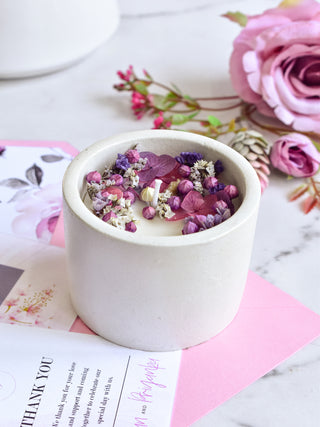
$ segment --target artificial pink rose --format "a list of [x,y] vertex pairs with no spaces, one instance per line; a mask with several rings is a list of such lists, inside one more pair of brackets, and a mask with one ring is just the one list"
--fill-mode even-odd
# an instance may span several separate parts
[[280,7],[268,10],[260,15],[248,17],[248,22],[234,42],[234,48],[230,61],[230,70],[232,83],[236,91],[244,101],[254,104],[261,113],[268,116],[278,118],[280,121],[298,131],[307,131],[320,132],[320,4],[314,0],[305,0],[294,7]]
[[273,145],[270,157],[273,166],[285,173],[295,177],[309,177],[315,174],[319,168],[320,160],[320,154],[315,147],[310,139],[304,135],[296,133],[290,133],[279,138]]

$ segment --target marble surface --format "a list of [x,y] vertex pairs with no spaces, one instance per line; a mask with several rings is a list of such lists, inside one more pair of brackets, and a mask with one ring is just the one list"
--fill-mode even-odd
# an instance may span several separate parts
[[[87,58],[72,67],[54,74],[28,79],[0,81],[0,139],[43,140],[65,140],[80,149],[100,139],[119,132],[153,127],[150,117],[136,122],[130,111],[128,95],[118,94],[111,86],[117,82],[116,70],[125,68],[131,63],[139,70],[145,68],[160,81],[177,83],[187,93],[200,96],[233,94],[228,75],[228,62],[233,40],[239,32],[238,26],[221,18],[221,14],[229,10],[239,10],[252,14],[277,5],[277,1],[263,0],[258,3],[251,0],[184,0],[153,2],[145,0],[120,0],[121,18],[119,29],[112,38]],[[319,271],[320,211],[316,210],[305,216],[299,208],[299,203],[288,203],[287,196],[297,182],[289,181],[279,173],[273,173],[270,185],[263,195],[251,263],[251,269],[275,285],[296,298],[311,309],[320,314],[320,276]],[[268,374],[213,411],[194,423],[192,427],[319,427],[320,420],[320,338],[305,347]]]

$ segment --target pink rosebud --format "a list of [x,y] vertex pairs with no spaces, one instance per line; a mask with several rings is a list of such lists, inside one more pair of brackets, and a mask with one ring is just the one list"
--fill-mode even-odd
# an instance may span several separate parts
[[191,168],[187,165],[181,165],[178,170],[178,172],[182,177],[186,178],[190,175],[191,171]]
[[123,192],[123,198],[127,200],[130,200],[132,205],[135,202],[136,198],[135,194],[131,191],[129,190],[127,190]]
[[193,190],[193,183],[189,180],[185,180],[187,179],[180,181],[178,185],[178,191],[183,195],[185,195],[192,190]]
[[102,217],[102,219],[104,222],[108,222],[111,218],[117,218],[117,215],[112,211],[109,212]]
[[227,185],[224,189],[224,190],[228,195],[230,198],[231,199],[238,197],[239,193],[239,192],[236,186],[234,185]]
[[172,196],[168,199],[168,203],[172,211],[175,211],[179,209],[181,204],[181,200],[180,197],[176,196]]
[[129,150],[125,153],[125,154],[130,164],[137,163],[139,161],[140,157],[140,155],[138,151],[133,149]]
[[126,222],[125,229],[125,230],[133,233],[136,232],[137,228],[136,224],[132,221],[127,223]]
[[217,212],[221,214],[228,208],[228,206],[226,202],[222,200],[219,200],[213,204],[213,209]]
[[217,178],[210,176],[204,179],[203,185],[205,189],[210,190],[218,184],[218,182]]
[[192,221],[188,221],[184,226],[182,232],[183,235],[188,234],[190,234],[195,233],[199,231],[199,228],[197,224]]
[[101,196],[104,198],[108,198],[108,197],[110,194],[118,196],[117,197],[117,199],[119,199],[123,197],[123,193],[121,189],[117,187],[110,186],[105,189],[101,191]]
[[100,183],[102,178],[100,173],[96,171],[91,171],[93,172],[89,172],[86,176],[86,180],[89,184],[90,183],[94,182],[99,184]]
[[147,206],[143,208],[142,213],[144,217],[145,218],[149,220],[153,219],[155,217],[156,213],[156,211],[154,207],[150,206]]
[[114,181],[115,181],[115,185],[118,186],[122,185],[123,183],[123,177],[119,174],[114,174],[112,175],[111,175],[110,179]]
[[273,145],[270,158],[274,167],[289,175],[296,177],[309,177],[315,174],[319,168],[320,160],[320,154],[315,147],[310,139],[304,135],[297,133],[290,133],[279,138]]

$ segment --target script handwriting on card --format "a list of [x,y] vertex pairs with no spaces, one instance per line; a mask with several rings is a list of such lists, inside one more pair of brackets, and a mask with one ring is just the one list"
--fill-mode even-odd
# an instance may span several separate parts
[[145,365],[138,365],[144,368],[143,371],[143,377],[140,381],[140,391],[131,392],[129,399],[143,402],[152,403],[153,391],[154,387],[166,388],[166,385],[161,384],[157,382],[157,375],[159,370],[165,369],[159,366],[159,360],[151,358],[149,358]]

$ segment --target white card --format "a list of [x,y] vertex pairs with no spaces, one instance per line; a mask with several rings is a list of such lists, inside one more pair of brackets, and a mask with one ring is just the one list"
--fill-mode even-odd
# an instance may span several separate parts
[[0,338],[2,343],[0,357],[0,401],[1,425],[8,427],[25,426],[44,427],[94,426],[119,427],[127,426],[150,427],[170,427],[170,422],[181,356],[181,351],[169,352],[146,352],[133,350],[113,344],[97,336],[14,325],[0,324]]

